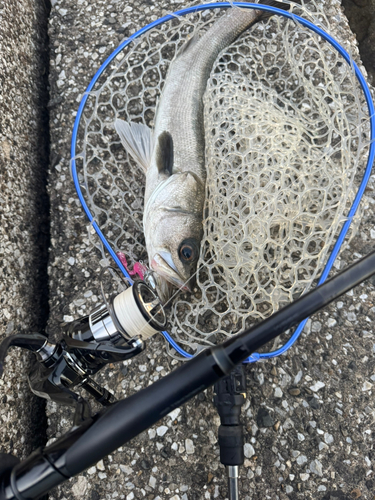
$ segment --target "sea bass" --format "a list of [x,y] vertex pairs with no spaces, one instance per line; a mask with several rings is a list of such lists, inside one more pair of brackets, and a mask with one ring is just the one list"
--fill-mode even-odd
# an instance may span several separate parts
[[[164,304],[170,297],[174,287],[191,292],[193,285],[203,231],[202,225],[206,175],[205,164],[205,148],[203,114],[203,97],[214,62],[221,51],[232,43],[247,29],[270,14],[263,11],[251,9],[230,8],[228,12],[210,27],[201,37],[194,35],[180,50],[170,65],[156,114],[154,132],[142,124],[116,120],[115,127],[125,148],[146,173],[145,203],[143,221],[146,245],[150,266],[155,273],[159,295]],[[270,0],[259,2],[288,10],[289,5]]]

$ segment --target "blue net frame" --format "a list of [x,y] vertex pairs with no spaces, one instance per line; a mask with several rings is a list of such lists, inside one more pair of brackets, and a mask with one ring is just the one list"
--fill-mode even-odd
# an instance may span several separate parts
[[[362,89],[369,112],[370,130],[370,148],[365,171],[354,200],[348,214],[347,219],[341,230],[318,282],[317,287],[325,282],[347,234],[353,218],[355,216],[367,184],[370,177],[375,156],[375,110],[370,90],[360,70],[347,51],[330,35],[322,29],[309,21],[299,16],[277,8],[261,4],[237,2],[216,3],[204,4],[183,9],[167,15],[147,25],[132,35],[118,46],[99,68],[86,90],[80,103],[73,128],[71,144],[71,172],[75,187],[81,204],[92,226],[96,232],[105,248],[125,277],[132,283],[131,278],[97,224],[84,198],[78,178],[76,162],[76,146],[78,131],[83,111],[90,92],[100,77],[109,65],[125,47],[151,29],[173,19],[177,16],[184,16],[191,13],[211,9],[236,7],[263,10],[292,20],[315,32],[334,47],[351,67]],[[253,353],[245,362],[255,362],[261,359],[266,359],[278,356],[287,351],[295,342],[302,332],[309,318],[305,318],[298,326],[287,342],[280,348],[274,351],[265,353]],[[168,332],[164,330],[163,335],[176,352],[186,358],[194,357],[178,345]]]

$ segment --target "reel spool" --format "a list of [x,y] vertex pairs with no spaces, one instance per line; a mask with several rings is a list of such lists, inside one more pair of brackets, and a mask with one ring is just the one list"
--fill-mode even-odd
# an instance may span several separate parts
[[119,295],[116,296],[113,301],[113,309],[120,323],[126,332],[131,338],[138,336],[144,340],[163,330],[166,326],[167,321],[164,310],[155,292],[143,282],[137,281],[130,287]]
[[110,297],[107,297],[102,280],[101,285],[102,296],[104,303],[95,308],[90,314],[87,322],[86,318],[73,322],[69,330],[70,334],[75,338],[87,342],[109,342],[114,345],[122,345],[131,343],[136,339],[145,341],[156,333],[165,329],[167,320],[164,310],[156,293],[144,281],[138,281],[119,293],[110,292]]
[[[134,261],[147,260],[142,229],[144,177],[124,150],[114,128],[116,118],[140,122],[152,127],[156,105],[171,61],[188,37],[207,29],[229,8],[258,8],[279,14],[254,27],[221,53],[214,65],[205,95],[205,127],[207,176],[204,227],[195,294],[175,297],[170,314],[168,330],[178,344],[164,331],[165,336],[179,354],[190,357],[204,348],[265,318],[306,291],[321,276],[319,284],[325,280],[341,247],[357,209],[371,171],[374,154],[374,109],[366,82],[348,53],[327,33],[332,29],[321,5],[313,0],[301,5],[291,3],[290,13],[259,5],[240,3],[194,5],[150,24],[122,43],[100,68],[87,90],[78,111],[72,139],[72,173],[80,200],[94,228],[101,240],[98,246],[104,253],[108,251],[124,274],[129,277],[115,253],[122,250]],[[302,324],[285,347],[274,352],[254,355],[252,360],[279,354],[294,342],[303,328]],[[355,174],[364,167],[367,158],[367,165],[359,188],[355,187]],[[342,229],[333,248],[333,240]]]

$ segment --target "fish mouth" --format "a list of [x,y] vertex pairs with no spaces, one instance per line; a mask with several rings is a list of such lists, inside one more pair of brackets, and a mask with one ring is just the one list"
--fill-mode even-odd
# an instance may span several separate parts
[[160,255],[161,251],[160,253],[155,254],[151,262],[151,267],[157,274],[176,287],[184,291],[187,291],[191,293],[191,289],[189,286],[176,270],[170,266],[173,265],[172,261],[170,264],[166,262],[165,256]]

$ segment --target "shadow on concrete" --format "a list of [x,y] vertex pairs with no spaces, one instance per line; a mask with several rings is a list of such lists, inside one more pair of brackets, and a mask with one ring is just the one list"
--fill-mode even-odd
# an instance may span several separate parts
[[342,0],[342,4],[352,30],[355,34],[359,44],[360,56],[369,76],[369,82],[374,85],[375,81],[375,0]]

